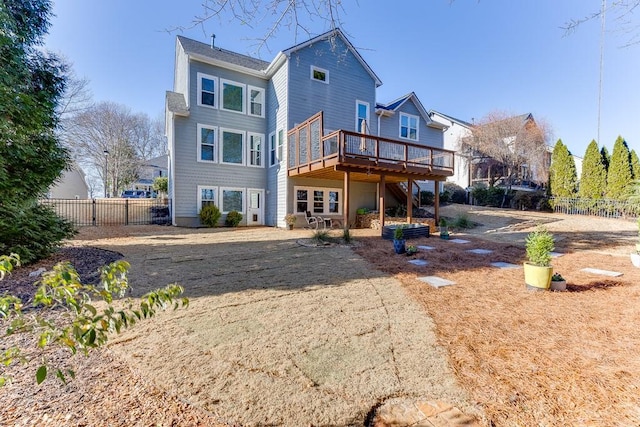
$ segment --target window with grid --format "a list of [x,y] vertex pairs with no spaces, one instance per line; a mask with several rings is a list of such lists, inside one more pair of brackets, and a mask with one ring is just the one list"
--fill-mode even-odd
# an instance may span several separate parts
[[269,165],[273,167],[276,163],[276,145],[275,132],[273,132],[269,134]]
[[251,166],[262,167],[262,145],[263,135],[259,134],[248,134],[249,144],[249,163]]
[[216,162],[216,142],[217,128],[199,124],[198,125],[198,161],[211,162]]
[[208,205],[216,205],[217,191],[217,187],[202,186],[198,186],[198,214],[202,208]]
[[198,83],[198,105],[204,106],[215,107],[217,106],[216,100],[217,78],[213,76],[208,75],[201,73],[197,73]]
[[400,137],[406,139],[414,140],[418,140],[418,133],[419,117],[402,113],[401,112],[400,119]]
[[251,86],[248,86],[249,96],[249,115],[261,117],[264,117],[264,105],[265,93],[264,89],[259,88]]

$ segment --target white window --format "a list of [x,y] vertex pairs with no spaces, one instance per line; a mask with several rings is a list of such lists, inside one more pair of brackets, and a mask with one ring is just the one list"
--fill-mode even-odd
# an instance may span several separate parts
[[197,89],[198,95],[197,105],[202,106],[217,108],[217,99],[216,97],[218,89],[218,81],[217,77],[212,76],[202,73],[197,73]]
[[[355,131],[364,133],[371,134],[370,130],[369,111],[369,103],[362,101],[356,100],[356,126]],[[364,126],[362,125],[364,121]]]
[[400,113],[400,130],[399,134],[400,138],[413,140],[417,141],[419,139],[419,135],[418,131],[419,127],[419,117],[403,113]]
[[241,113],[245,114],[245,95],[246,85],[228,80],[220,79],[220,83],[222,92],[221,99],[221,107],[223,110]]
[[258,134],[248,133],[249,165],[251,166],[262,167],[263,165],[262,155],[264,135]]
[[218,189],[217,187],[207,186],[197,186],[197,209],[200,214],[200,210],[205,206],[210,205],[218,205],[217,200],[218,194],[217,196]]
[[274,166],[277,162],[276,151],[276,143],[275,132],[273,132],[269,134],[269,164],[270,166]]
[[228,164],[236,164],[243,165],[245,164],[244,157],[244,132],[226,129],[220,129],[221,147],[221,162]]
[[221,211],[225,214],[231,211],[236,211],[244,214],[244,189],[240,188],[221,188]]
[[249,95],[248,100],[249,104],[248,109],[248,114],[254,116],[260,117],[264,117],[265,92],[264,89],[259,88],[252,86],[248,86],[248,91]]
[[323,215],[330,214],[341,214],[342,193],[341,189],[326,188],[294,187],[295,204],[297,213],[305,213],[309,211],[313,214]]
[[284,156],[284,133],[283,129],[278,130],[277,151],[277,158],[279,162],[283,160]]
[[198,124],[197,127],[197,140],[198,144],[197,153],[197,161],[204,162],[216,162],[216,154],[217,146],[216,142],[217,138],[217,129],[214,127]]
[[310,69],[310,78],[313,80],[321,82],[327,84],[329,84],[329,71],[312,65]]

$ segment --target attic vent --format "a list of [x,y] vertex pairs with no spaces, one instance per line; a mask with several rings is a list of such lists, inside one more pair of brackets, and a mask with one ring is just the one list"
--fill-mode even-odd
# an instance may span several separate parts
[[211,48],[214,49],[215,47],[215,38],[216,38],[215,34],[212,34],[211,37]]

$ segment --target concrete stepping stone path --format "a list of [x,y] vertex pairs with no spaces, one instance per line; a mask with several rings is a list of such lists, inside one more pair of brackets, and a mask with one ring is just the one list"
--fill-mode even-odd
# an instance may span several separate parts
[[434,247],[430,246],[421,245],[416,247],[419,249],[426,250],[431,250],[435,249]]
[[408,261],[410,263],[417,266],[424,266],[428,265],[428,262],[424,260],[420,259],[417,259]]
[[489,254],[493,252],[493,250],[484,249],[478,248],[474,249],[471,249],[467,251],[476,254]]
[[505,269],[508,269],[521,268],[521,265],[518,265],[505,262],[493,262],[490,264],[494,267]]
[[460,239],[452,239],[448,241],[452,243],[462,244],[469,243],[469,241],[468,240]]
[[440,277],[434,276],[427,276],[423,277],[420,277],[417,279],[428,284],[436,288],[439,288],[447,286],[455,285],[456,283],[452,281]]
[[602,275],[613,277],[618,277],[623,275],[623,273],[619,272],[612,271],[593,268],[585,268],[581,270],[581,271],[593,274]]

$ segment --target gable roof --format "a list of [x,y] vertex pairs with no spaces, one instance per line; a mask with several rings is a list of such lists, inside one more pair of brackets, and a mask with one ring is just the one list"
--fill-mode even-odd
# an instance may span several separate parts
[[171,91],[166,91],[166,106],[167,110],[178,115],[183,116],[189,116],[189,110],[187,107],[185,98],[183,94]]
[[403,105],[408,101],[411,100],[418,110],[423,119],[424,119],[427,126],[436,128],[445,129],[448,127],[441,123],[432,120],[429,114],[420,101],[415,92],[411,92],[387,104],[376,103],[376,109],[384,111],[395,112]]
[[433,114],[437,114],[452,122],[453,123],[458,123],[458,124],[469,128],[473,127],[473,124],[446,114],[441,113],[433,109],[429,111],[429,115],[432,116]]
[[320,41],[334,37],[339,37],[369,74],[375,82],[376,87],[382,85],[382,82],[371,68],[339,28],[335,28],[306,41],[282,51],[282,53],[288,57],[293,53]]
[[250,70],[262,72],[267,69],[270,63],[266,61],[220,48],[216,47],[212,47],[208,44],[187,38],[181,35],[177,36],[178,41],[188,55],[199,57],[217,62],[222,62],[235,65]]

